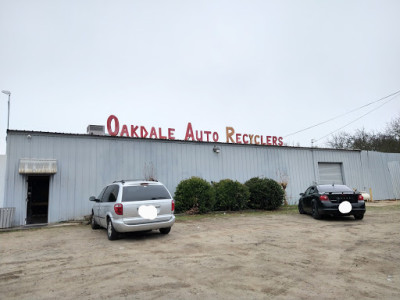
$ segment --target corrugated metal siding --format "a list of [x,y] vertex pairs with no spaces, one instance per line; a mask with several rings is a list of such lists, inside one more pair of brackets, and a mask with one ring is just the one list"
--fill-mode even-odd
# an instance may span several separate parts
[[[287,194],[289,203],[297,203],[299,193],[304,191],[311,184],[318,181],[318,162],[342,163],[344,182],[351,187],[366,191],[372,187],[374,199],[391,199],[395,198],[394,189],[388,167],[388,161],[400,161],[400,154],[387,154],[370,152],[282,147],[270,147],[249,145],[217,144],[222,149],[218,155],[212,151],[214,143],[203,143],[107,137],[83,135],[71,135],[31,132],[9,131],[7,142],[7,160],[5,206],[16,207],[15,225],[25,224],[27,184],[25,176],[18,173],[18,164],[20,158],[57,159],[58,172],[50,177],[49,208],[49,223],[80,218],[90,213],[92,203],[88,201],[89,196],[97,195],[103,186],[115,180],[144,178],[146,168],[154,167],[155,177],[166,185],[173,195],[179,182],[192,176],[198,176],[210,181],[217,181],[228,178],[244,182],[254,176],[263,176],[279,181],[283,175],[288,178]],[[29,133],[32,138],[26,138]]]
[[[387,199],[395,199],[394,188],[389,171],[388,164],[392,156],[392,159],[397,157],[396,161],[400,161],[400,155],[389,155],[385,153],[374,152],[368,151],[363,151],[361,154],[361,158],[363,166],[365,181],[365,187],[368,191],[371,187],[374,200]],[[398,186],[400,183],[397,182]]]
[[[361,172],[362,166],[360,155],[361,151],[330,150],[310,150],[315,152],[314,162],[316,170],[318,167],[317,163],[341,163],[342,167],[342,172],[344,183],[345,184],[354,189],[360,190],[364,188],[364,177],[362,171]],[[317,173],[317,182],[321,181]]]
[[6,155],[0,155],[0,208],[3,207],[4,207],[3,203],[4,201],[5,187],[5,183],[6,165]]
[[389,161],[388,164],[389,170],[391,177],[394,190],[395,196],[397,199],[400,199],[400,161]]

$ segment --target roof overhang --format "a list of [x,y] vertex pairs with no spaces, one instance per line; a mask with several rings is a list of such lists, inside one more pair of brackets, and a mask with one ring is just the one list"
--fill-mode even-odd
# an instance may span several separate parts
[[53,159],[34,159],[22,158],[24,159],[20,159],[19,166],[19,173],[22,174],[53,174],[57,173],[57,160]]

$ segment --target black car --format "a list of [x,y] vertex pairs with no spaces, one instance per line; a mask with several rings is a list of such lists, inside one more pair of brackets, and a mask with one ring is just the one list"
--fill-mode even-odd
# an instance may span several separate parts
[[362,220],[366,210],[363,196],[359,193],[354,191],[346,185],[312,185],[305,192],[300,194],[301,198],[299,199],[298,208],[300,214],[304,214],[307,213],[312,215],[316,219],[321,219],[324,215],[341,216],[346,216],[353,215],[356,220]]

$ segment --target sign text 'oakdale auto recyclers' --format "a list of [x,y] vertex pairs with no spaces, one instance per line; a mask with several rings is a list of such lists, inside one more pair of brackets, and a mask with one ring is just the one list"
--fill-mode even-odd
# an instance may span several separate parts
[[[189,121],[186,128],[186,132],[184,140],[191,141],[216,142],[221,142],[243,144],[270,145],[281,146],[283,145],[283,139],[282,137],[242,133],[236,133],[233,127],[226,127],[226,140],[222,141],[217,131],[195,130]],[[137,125],[131,125],[121,124],[115,115],[110,115],[107,120],[107,128],[109,135],[116,136],[138,138],[163,139],[174,140],[176,139],[175,134],[175,128],[168,128],[166,131],[159,127],[148,127]]]

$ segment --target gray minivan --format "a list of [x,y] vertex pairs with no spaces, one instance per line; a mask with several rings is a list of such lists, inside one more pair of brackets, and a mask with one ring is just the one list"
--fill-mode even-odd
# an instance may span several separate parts
[[142,181],[138,180],[128,181],[121,180],[113,183],[107,186],[103,189],[98,197],[91,196],[89,200],[95,202],[92,209],[91,222],[92,229],[103,227],[107,229],[108,240],[114,240],[118,238],[120,233],[151,230],[159,230],[163,234],[168,234],[175,221],[174,211],[175,207],[174,200],[168,190],[162,183],[154,181]]

